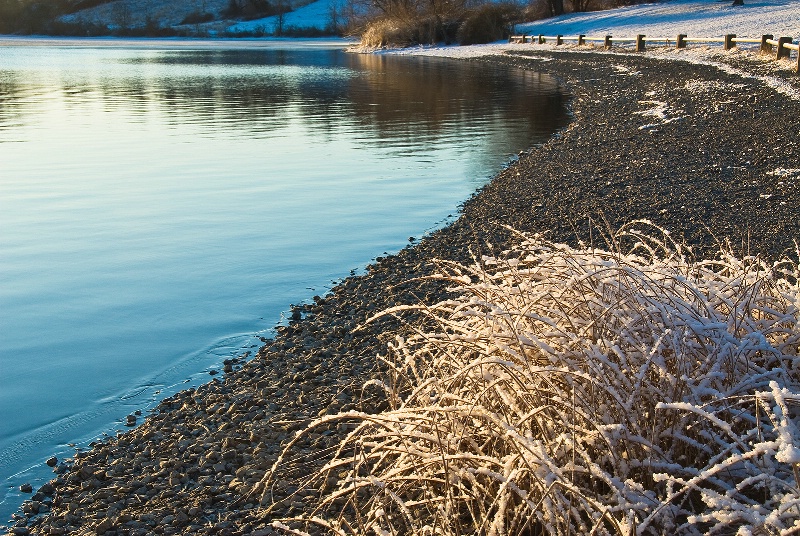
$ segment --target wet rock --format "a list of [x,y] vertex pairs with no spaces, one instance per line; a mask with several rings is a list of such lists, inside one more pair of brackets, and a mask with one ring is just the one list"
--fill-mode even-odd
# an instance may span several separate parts
[[58,458],[54,456],[52,456],[46,460],[46,464],[50,467],[55,467],[58,463]]
[[23,483],[19,488],[20,492],[23,493],[32,493],[33,489],[32,490],[32,485],[29,483]]
[[103,535],[107,533],[114,525],[113,520],[107,517],[95,526],[95,533],[98,535]]
[[39,501],[28,501],[23,504],[22,509],[23,513],[30,516],[38,514],[42,505]]
[[189,521],[189,517],[185,511],[181,510],[176,514],[174,524],[181,525],[185,524]]

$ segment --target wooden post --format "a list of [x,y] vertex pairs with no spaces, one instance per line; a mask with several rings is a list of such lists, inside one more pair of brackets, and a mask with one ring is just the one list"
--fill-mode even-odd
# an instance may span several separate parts
[[524,44],[527,42],[527,38],[525,34],[522,35],[521,43]]
[[766,34],[768,35],[762,35],[760,49],[760,53],[765,54],[772,54],[772,45],[768,41],[773,39],[773,35]]
[[559,34],[556,38],[556,45],[562,45],[563,43],[563,35]]
[[605,36],[604,45],[605,49],[610,49],[612,46],[612,37],[611,35],[607,35]]
[[641,34],[639,34],[636,38],[636,52],[644,52],[645,50],[645,35]]
[[724,38],[724,50],[727,50],[726,51],[730,50],[736,46],[733,40],[735,39],[736,35],[737,34],[726,34]]
[[800,47],[797,52],[797,59],[796,68],[796,72],[800,74]]
[[578,45],[581,46],[585,44],[585,34],[580,34],[578,37]]
[[778,41],[776,59],[779,60],[785,58],[789,58],[791,53],[790,49],[784,47],[783,45],[792,43],[792,37],[784,37],[779,37]]
[[680,49],[685,48],[686,48],[687,44],[685,38],[686,40],[687,35],[685,34],[678,34],[676,42],[676,48]]
[[543,35],[541,34],[539,34],[538,38],[538,42],[539,44],[543,44],[545,43],[545,39]]

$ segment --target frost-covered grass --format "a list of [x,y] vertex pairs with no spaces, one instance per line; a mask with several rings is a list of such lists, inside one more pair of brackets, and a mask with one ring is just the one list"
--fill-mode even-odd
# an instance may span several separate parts
[[494,257],[483,257],[470,266],[442,262],[440,276],[453,284],[454,298],[437,304],[397,308],[384,313],[412,319],[413,336],[396,339],[384,360],[387,378],[367,383],[365,392],[382,391],[386,409],[374,414],[354,412],[322,417],[298,435],[265,478],[264,504],[269,504],[271,485],[283,475],[285,457],[299,440],[338,421],[352,423],[348,433],[321,469],[299,488],[321,490],[312,513],[273,524],[295,533],[380,534],[777,534],[800,530],[800,436],[796,425],[800,397],[798,348],[800,344],[798,269],[796,262],[769,263],[754,257],[737,258],[724,249],[715,260],[694,260],[662,230],[638,221],[605,239],[606,249],[587,246],[576,249],[535,236],[519,236],[519,245]]

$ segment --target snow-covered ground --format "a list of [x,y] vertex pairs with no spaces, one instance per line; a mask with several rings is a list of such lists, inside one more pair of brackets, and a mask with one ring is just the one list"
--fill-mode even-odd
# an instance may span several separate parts
[[728,33],[743,37],[758,37],[765,35],[800,37],[800,0],[745,0],[745,6],[732,6],[730,0],[669,0],[661,3],[644,4],[600,12],[574,13],[550,19],[517,25],[517,30],[521,33],[553,35],[596,34],[602,35],[631,36],[642,34],[654,37],[674,37],[680,33],[696,37],[721,37]]
[[[284,28],[292,27],[303,28],[313,28],[324,29],[331,24],[334,10],[340,10],[342,2],[335,0],[318,0],[284,15],[283,20]],[[264,18],[241,22],[231,25],[228,30],[234,33],[240,32],[257,33],[265,32],[272,33],[278,24],[278,16]]]

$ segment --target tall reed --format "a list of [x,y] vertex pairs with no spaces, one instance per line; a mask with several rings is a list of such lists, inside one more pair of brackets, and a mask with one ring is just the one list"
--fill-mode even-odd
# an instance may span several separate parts
[[[297,437],[337,421],[352,422],[352,427],[318,473],[302,485],[322,491],[313,512],[273,524],[291,533],[492,535],[541,534],[778,534],[800,529],[800,436],[797,427],[799,349],[800,345],[798,269],[796,262],[770,263],[755,257],[738,258],[725,249],[715,259],[693,260],[663,230],[639,220],[609,237],[607,248],[571,247],[520,233],[518,245],[493,257],[481,257],[472,266],[441,261],[439,277],[451,282],[454,298],[435,304],[399,307],[381,314],[416,317],[413,336],[397,337],[384,357],[387,376],[364,387],[383,391],[388,409],[375,414],[351,412],[319,418]],[[264,504],[269,504],[269,490],[294,444],[294,440],[264,479]]]

